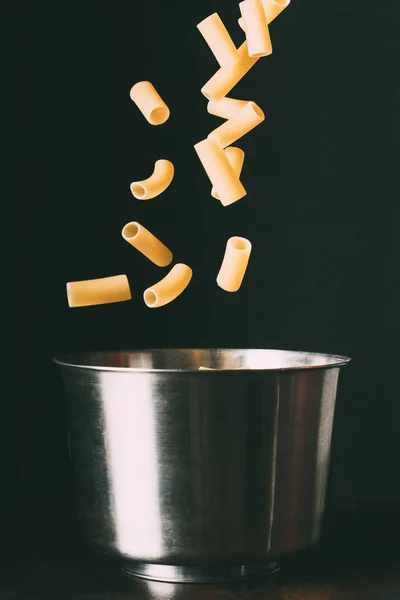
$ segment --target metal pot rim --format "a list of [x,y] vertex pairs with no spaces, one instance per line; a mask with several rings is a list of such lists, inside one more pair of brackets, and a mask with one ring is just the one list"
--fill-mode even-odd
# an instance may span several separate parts
[[[69,368],[96,371],[127,372],[136,373],[178,373],[197,374],[201,376],[219,376],[224,373],[234,373],[238,376],[248,375],[253,372],[268,372],[299,371],[321,369],[336,368],[347,365],[352,359],[342,355],[284,349],[250,348],[245,349],[237,348],[148,348],[148,349],[97,351],[74,352],[58,355],[53,358],[53,362],[59,366]],[[116,366],[97,364],[90,364],[89,357],[97,356],[99,358],[116,354],[146,354],[158,352],[167,352],[169,351],[182,352],[189,351],[193,352],[198,351],[233,352],[241,353],[254,352],[266,352],[298,355],[299,361],[307,356],[316,358],[322,362],[315,364],[299,364],[292,366],[270,367],[262,368],[258,367],[247,370],[240,370],[236,368],[228,369],[204,370],[185,368],[151,368]]]

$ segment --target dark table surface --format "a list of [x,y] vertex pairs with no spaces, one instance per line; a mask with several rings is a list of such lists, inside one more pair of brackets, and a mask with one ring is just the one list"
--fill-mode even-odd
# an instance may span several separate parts
[[20,522],[18,529],[11,528],[11,534],[4,536],[0,568],[0,600],[250,600],[400,600],[400,510],[392,512],[358,513],[350,515],[337,516],[325,525],[321,541],[313,548],[282,560],[280,572],[269,577],[238,583],[213,585],[183,584],[178,585],[132,580],[121,573],[117,561],[97,554],[84,546],[73,529],[69,532],[65,529],[44,533],[28,531]]

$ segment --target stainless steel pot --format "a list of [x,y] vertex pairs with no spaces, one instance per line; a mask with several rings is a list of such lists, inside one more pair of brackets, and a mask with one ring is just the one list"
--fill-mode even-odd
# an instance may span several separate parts
[[[165,581],[206,581],[255,575],[274,569],[279,556],[308,546],[318,539],[324,506],[333,419],[339,369],[349,361],[348,357],[277,350],[189,349],[181,350],[161,350],[87,353],[59,357],[54,360],[62,369],[69,409],[70,450],[75,472],[79,511],[84,538],[100,550],[119,555],[127,572],[142,577]],[[219,370],[199,370],[200,365]]]

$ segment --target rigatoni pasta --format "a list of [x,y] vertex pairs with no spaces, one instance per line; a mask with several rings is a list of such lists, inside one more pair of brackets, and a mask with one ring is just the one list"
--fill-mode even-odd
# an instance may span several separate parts
[[248,53],[250,57],[260,57],[272,54],[272,45],[269,31],[264,9],[262,4],[262,0],[243,0],[239,5],[244,23],[244,29],[248,46]]
[[[238,178],[240,178],[241,173],[244,161],[245,154],[243,150],[236,147],[230,146],[224,150],[224,152],[235,173]],[[220,198],[218,192],[214,186],[213,186],[211,191],[211,195],[215,198],[219,200]]]
[[237,62],[231,67],[221,67],[202,88],[201,91],[208,100],[219,100],[226,96],[233,88],[256,63],[260,59],[257,57],[249,57],[248,53],[247,40],[237,49]]
[[230,118],[208,135],[208,138],[217,140],[222,147],[224,148],[239,139],[258,125],[265,119],[265,115],[259,106],[253,102],[249,102]]
[[234,64],[237,60],[237,50],[225,26],[217,13],[214,13],[199,23],[197,27],[214,55],[220,66],[228,66]]
[[192,269],[186,265],[178,262],[162,280],[145,290],[143,297],[146,305],[151,308],[161,307],[169,303],[179,296],[184,291],[191,281],[192,275]]
[[152,175],[147,179],[140,181],[132,182],[130,186],[131,191],[134,197],[141,200],[148,200],[156,197],[165,191],[171,183],[174,176],[174,166],[171,161],[164,159],[158,159],[155,163]]
[[225,97],[219,100],[210,100],[207,105],[207,109],[210,114],[220,117],[224,119],[228,119],[235,115],[238,111],[246,105],[248,101],[244,100],[240,100],[227,97]]
[[289,5],[291,0],[262,0],[264,10],[267,22],[269,24]]
[[[255,102],[231,98],[226,96],[256,63],[260,57],[270,55],[272,48],[268,25],[289,4],[291,0],[244,0],[239,4],[242,16],[239,22],[246,35],[246,40],[240,47],[236,47],[219,15],[215,12],[196,25],[221,67],[202,87],[201,92],[209,101],[207,107],[209,113],[226,120],[223,124],[210,132],[207,138],[193,146],[212,185],[211,194],[225,207],[246,196],[246,191],[240,179],[244,160],[244,151],[230,145],[253,129],[265,119],[264,113]],[[96,279],[66,283],[68,302],[70,307],[86,306],[131,300],[131,292],[126,274]],[[245,238],[234,236],[227,241],[224,257],[216,280],[219,287],[229,292],[237,292],[242,284],[252,249],[251,242]],[[143,298],[146,305],[151,308],[163,307],[179,296],[191,282],[193,271],[187,264],[177,263],[165,277],[144,291]],[[169,248],[152,233],[137,221],[131,221],[122,228],[122,237],[156,265],[163,267],[171,264],[173,256]],[[161,125],[171,116],[169,108],[151,82],[142,80],[131,87],[130,97],[151,125]],[[167,189],[174,177],[174,164],[166,158],[155,161],[153,172],[147,179],[132,182],[130,188],[134,197],[143,200],[155,198]],[[198,370],[232,370],[200,366]],[[232,367],[233,371],[250,367]]]
[[252,247],[251,242],[245,238],[234,236],[229,239],[227,243],[225,252],[221,267],[217,277],[217,285],[228,292],[234,292],[238,291],[242,283],[248,264]]
[[139,251],[156,265],[162,267],[169,265],[172,261],[173,257],[172,253],[161,241],[142,225],[137,222],[128,222],[122,230],[122,236],[125,240]]
[[[268,25],[289,5],[291,0],[262,0],[263,7],[266,20]],[[245,32],[245,25],[243,17],[240,17],[238,20],[239,25]]]
[[131,294],[128,280],[125,274],[121,275],[95,279],[69,282],[66,285],[67,296],[69,307],[80,307],[98,305],[126,301],[131,299]]
[[224,206],[232,204],[246,195],[246,191],[232,167],[223,149],[216,140],[206,139],[196,144],[194,147],[199,158],[212,184],[217,191],[221,202]]
[[130,91],[130,97],[142,113],[148,122],[153,125],[160,125],[167,121],[170,115],[170,110],[157,91],[151,82],[147,81],[142,81],[135,84]]

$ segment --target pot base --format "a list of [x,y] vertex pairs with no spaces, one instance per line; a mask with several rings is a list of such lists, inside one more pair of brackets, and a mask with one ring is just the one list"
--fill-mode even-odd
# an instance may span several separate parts
[[278,564],[273,562],[257,565],[217,566],[187,566],[165,565],[146,563],[140,563],[132,561],[124,561],[121,566],[124,573],[132,577],[150,580],[173,583],[206,583],[227,582],[237,580],[241,580],[270,575],[279,570]]

